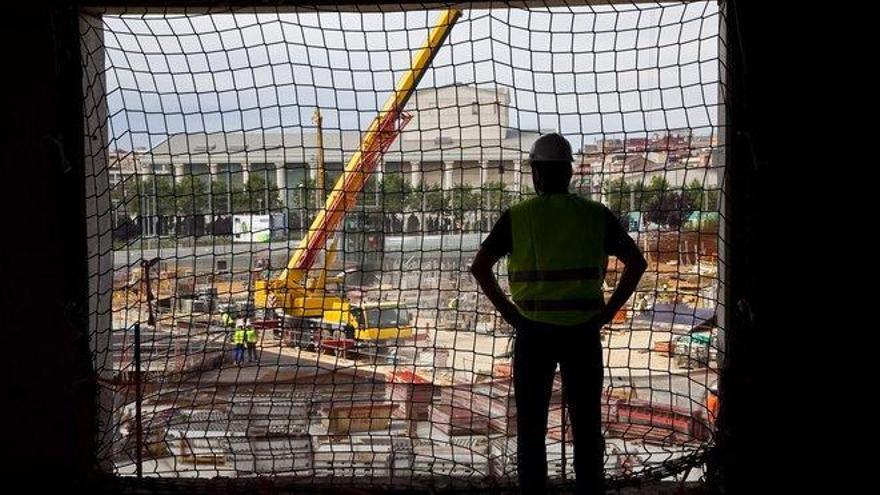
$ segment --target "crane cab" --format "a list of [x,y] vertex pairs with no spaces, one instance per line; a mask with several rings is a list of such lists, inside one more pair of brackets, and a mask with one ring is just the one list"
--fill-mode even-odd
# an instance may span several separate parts
[[357,322],[357,327],[355,331],[355,339],[363,341],[379,341],[405,339],[414,337],[413,324],[410,312],[405,306],[399,306],[394,303],[382,302],[384,303],[366,303],[359,307],[352,307],[351,312]]

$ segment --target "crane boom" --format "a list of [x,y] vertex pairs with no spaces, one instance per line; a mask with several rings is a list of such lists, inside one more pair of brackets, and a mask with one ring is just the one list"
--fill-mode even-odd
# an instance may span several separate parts
[[358,193],[362,190],[367,179],[374,170],[378,162],[394,141],[401,130],[412,118],[402,111],[462,12],[457,9],[448,9],[443,12],[423,45],[413,58],[412,67],[403,75],[382,109],[367,129],[359,149],[350,159],[326,200],[324,208],[317,214],[308,231],[297,247],[287,266],[276,279],[289,287],[300,286],[304,275],[312,266],[319,252],[325,245],[329,236],[339,225],[344,215],[356,202]]

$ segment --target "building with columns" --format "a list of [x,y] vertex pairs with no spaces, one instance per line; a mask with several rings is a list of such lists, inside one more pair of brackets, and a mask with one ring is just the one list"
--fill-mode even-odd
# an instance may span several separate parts
[[[398,174],[415,187],[421,184],[449,189],[462,185],[477,187],[499,182],[512,193],[532,186],[530,167],[524,166],[531,145],[541,134],[552,131],[519,130],[510,126],[511,98],[506,88],[451,85],[415,91],[406,108],[413,118],[385,155],[373,174],[380,180],[387,174]],[[188,174],[241,187],[252,174],[258,174],[281,191],[281,200],[288,209],[296,203],[306,179],[316,179],[318,150],[316,128],[305,126],[294,132],[246,132],[174,134],[152,149],[114,155],[111,160],[110,173],[113,184],[136,173],[141,176],[155,174],[171,176],[178,182]],[[603,199],[604,183],[621,178],[630,183],[649,183],[654,176],[662,176],[674,187],[683,187],[695,180],[708,189],[719,188],[723,169],[715,136],[697,136],[683,131],[640,137],[605,139],[576,152],[574,167],[574,187],[599,199]],[[331,188],[362,141],[362,132],[325,128],[323,134],[323,150],[327,189]]]
[[[374,173],[380,179],[386,174],[400,174],[413,185],[435,185],[447,190],[462,185],[477,187],[490,183],[502,183],[507,189],[517,192],[531,185],[530,173],[523,165],[532,144],[541,134],[537,131],[523,131],[509,127],[510,98],[506,89],[485,88],[463,85],[421,89],[413,95],[406,109],[414,118],[388,151]],[[314,179],[317,173],[317,134],[314,128],[304,127],[301,131],[280,133],[250,132],[175,134],[147,152],[135,153],[110,165],[112,178],[117,181],[132,173],[169,175],[179,182],[187,174],[242,186],[252,174],[259,174],[281,190],[284,204],[290,206],[307,176]],[[362,132],[331,129],[323,130],[323,150],[327,189],[331,187],[361,143]]]

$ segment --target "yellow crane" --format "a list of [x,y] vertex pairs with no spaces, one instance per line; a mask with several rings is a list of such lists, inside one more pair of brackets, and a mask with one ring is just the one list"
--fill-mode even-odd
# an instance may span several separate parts
[[[377,343],[412,337],[413,331],[407,310],[391,305],[376,303],[355,307],[339,293],[327,289],[327,268],[333,261],[335,241],[326,251],[328,240],[341,223],[347,211],[353,207],[365,183],[385,153],[411,118],[403,109],[461,14],[461,10],[449,9],[443,11],[424,44],[414,56],[411,68],[403,74],[383,108],[369,126],[357,152],[350,159],[326,200],[324,208],[320,210],[283,271],[273,279],[255,281],[254,301],[257,308],[280,308],[292,323],[300,341],[307,339],[312,341],[348,345],[361,341]],[[325,250],[325,261],[317,276],[309,279],[308,274],[321,250]]]

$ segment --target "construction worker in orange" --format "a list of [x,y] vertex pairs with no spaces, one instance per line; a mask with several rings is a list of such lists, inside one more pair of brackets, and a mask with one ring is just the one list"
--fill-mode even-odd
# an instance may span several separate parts
[[709,420],[714,424],[717,418],[719,406],[718,385],[716,381],[707,388],[706,399],[706,407]]
[[[602,435],[600,405],[603,382],[602,350],[600,332],[632,295],[647,265],[639,249],[610,210],[601,204],[569,193],[573,156],[570,144],[563,136],[552,132],[536,140],[530,152],[530,164],[537,196],[514,205],[503,213],[481,245],[470,270],[499,313],[515,330],[513,373],[517,419],[517,452],[519,484],[524,494],[545,493],[547,480],[546,438],[549,403],[557,365],[561,370],[564,399],[570,412],[574,438],[574,460],[577,493],[604,493],[604,440]],[[602,289],[609,254],[615,256],[625,265],[617,286],[606,303]],[[493,272],[493,266],[506,255],[511,298],[502,291]]]

